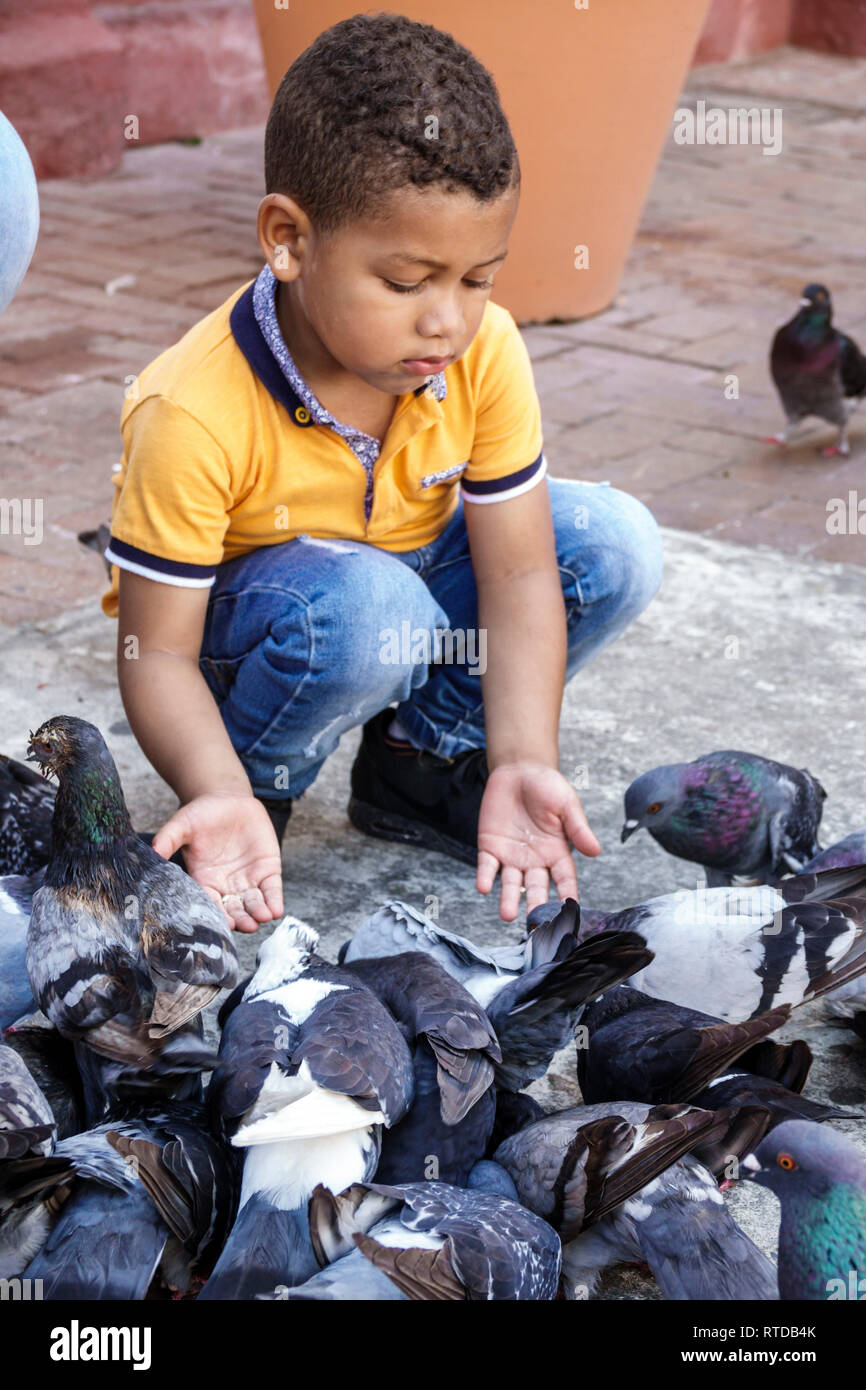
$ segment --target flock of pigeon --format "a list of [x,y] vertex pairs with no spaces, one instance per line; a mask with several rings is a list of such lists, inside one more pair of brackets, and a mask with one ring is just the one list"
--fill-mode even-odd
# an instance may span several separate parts
[[[254,975],[240,982],[233,939],[220,909],[177,863],[164,861],[132,827],[115,765],[97,728],[75,717],[55,717],[30,737],[29,755],[58,785],[10,758],[0,761],[0,1264],[0,1277],[40,1280],[44,1299],[540,1300],[593,1297],[604,1269],[626,1262],[648,1266],[666,1299],[825,1299],[866,1271],[866,1157],[827,1121],[854,1116],[801,1095],[812,1060],[807,1043],[772,1038],[799,1005],[821,997],[866,1038],[866,828],[823,852],[816,841],[825,792],[810,774],[746,753],[724,752],[644,773],[626,791],[623,840],[644,826],[667,851],[705,867],[710,887],[658,897],[614,914],[582,909],[571,900],[534,909],[524,942],[484,949],[394,900],[361,925],[333,963],[320,957],[314,929],[289,916],[263,936]],[[768,1185],[782,1203],[778,1269],[734,1221],[721,1190],[739,1177]],[[547,1114],[527,1089],[572,1044],[584,1104]],[[218,1049],[205,1036],[201,1011],[224,989]]]

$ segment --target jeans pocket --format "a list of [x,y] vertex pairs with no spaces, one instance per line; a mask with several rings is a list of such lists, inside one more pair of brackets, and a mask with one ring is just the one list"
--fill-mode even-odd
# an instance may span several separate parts
[[216,659],[209,657],[200,657],[199,666],[209,688],[219,704],[226,699],[235,681],[239,667],[243,658],[225,659]]

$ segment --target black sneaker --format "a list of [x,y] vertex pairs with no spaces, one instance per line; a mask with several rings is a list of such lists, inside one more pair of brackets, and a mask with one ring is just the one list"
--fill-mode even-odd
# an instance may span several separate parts
[[364,724],[362,742],[351,771],[351,796],[348,809],[349,819],[357,829],[376,837],[437,850],[474,866],[477,861],[477,831],[480,806],[488,774],[485,748],[470,750],[450,760],[388,738],[386,732],[395,714],[389,707]]
[[281,799],[259,796],[255,797],[264,807],[268,814],[281,847],[287,824],[291,816],[292,800],[287,798]]

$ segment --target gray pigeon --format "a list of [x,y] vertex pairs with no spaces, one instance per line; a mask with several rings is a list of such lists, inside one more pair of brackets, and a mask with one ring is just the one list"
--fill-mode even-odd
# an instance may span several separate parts
[[0,1161],[31,1155],[48,1156],[52,1150],[56,1131],[54,1115],[48,1102],[19,1054],[8,1046],[0,1044]]
[[803,289],[797,314],[777,331],[771,348],[770,368],[786,417],[784,430],[766,441],[785,446],[791,429],[807,416],[815,416],[835,425],[838,431],[836,444],[821,450],[825,456],[848,455],[847,425],[851,409],[866,393],[866,360],[854,340],[832,327],[832,304],[829,290],[821,284],[811,283]]
[[207,1129],[201,1106],[171,1102],[166,1108],[110,1120],[89,1131],[59,1142],[49,1160],[23,1160],[0,1167],[0,1202],[40,1194],[51,1230],[23,1271],[23,1278],[42,1281],[42,1298],[56,1300],[143,1299],[158,1270],[171,1291],[188,1292],[198,1266],[208,1267],[222,1246],[236,1201],[235,1175],[229,1155]]
[[432,1179],[463,1186],[474,1164],[484,1156],[493,1127],[496,1104],[493,1069],[502,1057],[490,1022],[479,1004],[433,957],[413,950],[400,955],[353,961],[342,968],[367,985],[396,1019],[407,1038],[412,1055],[415,1094],[409,1111],[398,1124],[382,1132],[382,1149],[376,1176],[379,1183],[401,1183]]
[[315,955],[319,935],[305,924],[287,916],[259,947],[256,974],[223,1005],[219,1064],[210,1083],[209,1100],[214,1125],[245,1153],[239,1213],[227,1242],[201,1295],[206,1300],[251,1299],[302,1282],[317,1270],[308,1227],[307,1208],[312,1191],[321,1182],[337,1191],[373,1176],[379,1156],[381,1127],[395,1125],[407,1112],[413,1097],[413,1072],[408,1048],[396,1021],[363,982]]
[[55,789],[28,766],[0,753],[0,875],[26,875],[34,873],[45,865],[49,856]]
[[556,1112],[509,1137],[492,1156],[512,1177],[522,1203],[552,1223],[563,1243],[563,1282],[568,1298],[590,1297],[604,1268],[622,1262],[646,1261],[666,1297],[674,1299],[775,1298],[775,1277],[772,1265],[733,1221],[710,1173],[695,1160],[677,1161],[719,1138],[727,1159],[738,1158],[753,1147],[768,1122],[765,1112],[742,1112],[726,1134],[723,1118],[686,1106],[649,1106],[633,1102],[613,1102]]
[[791,1120],[775,1128],[741,1164],[742,1174],[773,1190],[781,1204],[778,1281],[779,1295],[784,1300],[862,1300],[866,1295],[866,1156],[849,1138],[829,1128],[804,1120]]
[[579,906],[569,899],[553,907],[543,922],[520,945],[484,948],[448,931],[401,901],[389,902],[362,925],[340,954],[347,963],[366,958],[379,958],[413,950],[428,953],[484,1007],[496,1033],[503,1057],[495,1068],[497,1087],[517,1092],[545,1073],[555,1053],[570,1042],[586,1002],[646,965],[651,957],[642,941],[624,935],[578,945]]
[[820,783],[810,773],[756,755],[738,751],[719,751],[683,763],[659,766],[634,779],[625,794],[625,821],[620,835],[623,842],[643,826],[668,853],[703,866],[709,886],[730,885],[735,877],[765,883],[790,870],[797,870],[820,849],[817,836],[826,794]]
[[772,1125],[794,1117],[817,1119],[859,1118],[856,1114],[803,1098],[800,1094],[813,1059],[808,1046],[800,1040],[785,1045],[770,1040],[767,1036],[787,1020],[791,1006],[783,1005],[742,1024],[728,1023],[704,1013],[650,997],[627,985],[620,985],[589,1006],[582,1023],[589,1033],[588,1045],[577,1049],[578,1078],[583,1099],[589,1104],[620,1098],[657,1103],[687,1101],[699,1108],[713,1110],[760,1106],[770,1111]]
[[632,977],[631,985],[647,994],[736,1024],[784,1004],[797,1005],[859,982],[866,968],[866,866],[813,874],[799,874],[770,887],[689,889],[664,895],[619,912],[582,911],[582,933],[625,931],[640,937],[654,954],[653,962]]
[[34,894],[44,881],[44,874],[41,870],[32,876],[10,875],[0,877],[0,1028],[9,1027],[19,1019],[34,1012],[37,1008],[26,970],[26,941]]
[[866,827],[862,827],[821,851],[803,865],[803,871],[818,872],[828,869],[851,867],[866,863]]
[[206,892],[177,866],[162,859],[133,832],[115,764],[97,728],[75,717],[59,717],[45,723],[30,740],[31,757],[59,777],[54,813],[51,852],[43,886],[34,894],[27,939],[27,970],[35,1001],[59,1031],[91,1054],[79,1057],[82,1068],[93,1073],[88,1094],[88,1124],[97,1119],[97,1058],[146,1070],[156,1062],[172,1034],[181,1035],[222,988],[235,985],[238,961],[226,918]]
[[310,1203],[310,1228],[316,1255],[324,1268],[303,1285],[277,1295],[292,1299],[462,1301],[467,1300],[504,1301],[550,1300],[556,1298],[561,1266],[561,1241],[549,1224],[513,1200],[478,1189],[468,1190],[437,1182],[394,1185],[358,1183],[336,1196],[323,1187],[317,1188]]
[[690,1101],[721,1073],[787,1021],[791,1008],[786,1004],[743,1023],[730,1022],[650,996],[630,986],[622,984],[588,1006],[582,1019],[589,1041],[577,1050],[578,1078],[583,1099],[588,1104],[623,1098],[655,1104]]

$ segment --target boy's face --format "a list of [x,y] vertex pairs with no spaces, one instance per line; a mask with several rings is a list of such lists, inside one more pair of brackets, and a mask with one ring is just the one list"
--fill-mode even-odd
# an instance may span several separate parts
[[349,374],[390,395],[407,393],[465,353],[478,329],[497,267],[502,263],[519,201],[516,189],[484,204],[468,192],[448,193],[435,186],[425,190],[410,188],[387,195],[377,216],[356,221],[331,234],[320,236],[297,203],[282,195],[269,195],[260,209],[259,236],[276,278],[284,282],[279,295],[289,299],[284,318],[308,358],[314,359],[316,370],[331,375]]

